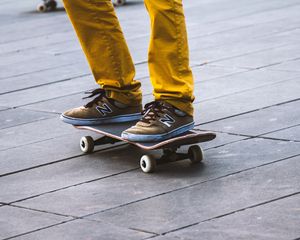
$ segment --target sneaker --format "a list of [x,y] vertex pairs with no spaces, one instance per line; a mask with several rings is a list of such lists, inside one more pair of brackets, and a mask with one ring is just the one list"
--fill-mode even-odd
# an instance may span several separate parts
[[122,138],[130,141],[139,142],[151,142],[162,141],[177,136],[194,128],[194,124],[193,117],[188,115],[171,105],[165,102],[161,101],[155,101],[145,105],[142,119],[136,123],[136,125],[122,132]]
[[74,125],[96,125],[103,124],[116,123],[139,120],[141,117],[142,105],[134,106],[129,106],[116,101],[110,98],[106,97],[104,89],[96,89],[91,92],[87,92],[91,94],[91,95],[85,98],[88,98],[96,96],[92,101],[81,107],[75,108],[64,112],[61,116],[62,121]]

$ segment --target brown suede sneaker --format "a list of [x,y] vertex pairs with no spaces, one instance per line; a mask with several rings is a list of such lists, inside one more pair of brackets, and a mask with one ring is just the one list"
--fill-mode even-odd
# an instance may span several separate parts
[[171,105],[165,102],[161,101],[155,101],[145,105],[142,119],[136,123],[136,125],[126,130],[122,134],[122,138],[126,139],[130,141],[141,142],[151,142],[162,141],[177,136],[194,128],[194,124],[193,117],[188,115]]
[[66,111],[61,116],[62,121],[74,125],[97,125],[102,124],[123,122],[139,120],[141,117],[142,105],[132,106],[125,105],[110,98],[106,97],[104,89],[97,89],[88,93],[92,94],[86,98],[97,96],[91,101],[83,106]]

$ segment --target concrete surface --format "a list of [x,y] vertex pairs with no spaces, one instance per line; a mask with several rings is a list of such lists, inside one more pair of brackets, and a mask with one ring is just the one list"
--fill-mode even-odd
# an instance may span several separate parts
[[[205,161],[197,166],[183,161],[160,166],[154,174],[143,174],[139,168],[139,158],[145,152],[125,144],[109,145],[97,148],[95,153],[88,155],[81,154],[78,144],[80,137],[89,133],[77,130],[60,122],[59,114],[66,109],[82,105],[83,91],[96,87],[90,71],[74,32],[60,3],[58,11],[46,13],[34,12],[38,1],[26,0],[1,0],[0,6],[0,239],[104,239],[144,239],[171,240],[261,239],[300,240],[300,44],[300,1],[222,0],[184,1],[190,47],[191,65],[195,78],[195,121],[197,130],[210,130],[216,132],[219,137],[214,141],[202,144],[205,151]],[[149,20],[141,0],[128,0],[128,4],[116,9],[136,65],[137,79],[141,80],[145,103],[152,99],[152,91],[146,62],[149,37]]]

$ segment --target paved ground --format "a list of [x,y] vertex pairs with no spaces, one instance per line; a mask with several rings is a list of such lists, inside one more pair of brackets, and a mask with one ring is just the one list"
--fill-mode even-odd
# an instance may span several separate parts
[[[51,13],[39,14],[34,11],[37,2],[30,0],[1,0],[0,5],[0,191],[0,239],[143,239],[152,238],[156,240],[191,239],[291,239],[300,239],[300,44],[300,0],[239,0],[218,0],[184,1],[190,40],[191,60],[196,82],[196,128],[213,130],[219,135],[216,140],[202,145],[205,149],[205,161],[197,166],[186,161],[161,166],[155,174],[143,174],[137,166],[142,152],[127,145],[101,147],[92,155],[83,155],[78,148],[79,137],[85,134],[61,123],[57,117],[63,110],[82,104],[83,91],[95,87],[93,80],[73,31],[63,10]],[[138,70],[137,78],[142,80],[145,101],[152,99],[146,61],[148,38],[148,19],[141,0],[133,0],[126,6],[118,8],[118,13]]]

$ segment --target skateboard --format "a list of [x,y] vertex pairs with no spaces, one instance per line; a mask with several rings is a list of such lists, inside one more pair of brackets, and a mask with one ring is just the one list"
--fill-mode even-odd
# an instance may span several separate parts
[[[145,150],[149,151],[151,150],[162,149],[162,154],[160,158],[155,158],[152,154],[143,155],[140,160],[140,166],[143,172],[147,173],[154,172],[157,165],[160,164],[182,160],[186,159],[190,159],[193,164],[203,160],[203,149],[198,145],[194,145],[197,143],[215,140],[216,134],[211,132],[200,132],[190,131],[170,139],[159,142],[132,142],[122,138],[121,133],[125,130],[134,125],[137,122],[126,122],[124,123],[120,123],[91,126],[74,126],[74,128],[87,130],[103,135],[99,138],[94,140],[91,136],[85,136],[80,139],[80,147],[82,152],[87,153],[93,152],[94,146],[108,144],[113,144],[117,142],[124,142]],[[178,153],[177,150],[183,145],[191,145],[188,149],[188,153]]]
[[[57,8],[57,1],[55,0],[43,0],[43,2],[37,5],[37,11],[40,12],[55,11]],[[126,2],[126,0],[112,0],[113,5],[116,6],[124,5]]]

